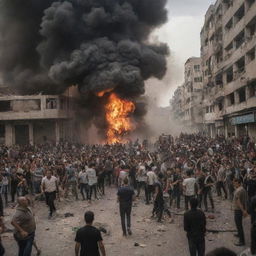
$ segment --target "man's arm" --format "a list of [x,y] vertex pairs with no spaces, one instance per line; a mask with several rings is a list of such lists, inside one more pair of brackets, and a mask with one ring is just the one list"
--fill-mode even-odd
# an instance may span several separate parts
[[75,256],[79,256],[80,246],[81,246],[80,243],[76,242],[75,247]]
[[[106,253],[105,248],[103,242],[104,241],[99,241],[98,244],[99,248],[101,252],[101,254],[102,256],[106,256]],[[76,256],[78,256],[77,254]]]
[[19,224],[14,220],[12,220],[11,224],[17,229],[15,230],[19,230],[18,231],[23,238],[27,237],[28,235],[28,233],[24,230],[23,230]]

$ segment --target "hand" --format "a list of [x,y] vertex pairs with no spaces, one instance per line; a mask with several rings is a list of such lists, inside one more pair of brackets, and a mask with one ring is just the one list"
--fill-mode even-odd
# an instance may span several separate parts
[[24,238],[28,236],[28,232],[24,231],[21,231],[20,233],[23,238]]

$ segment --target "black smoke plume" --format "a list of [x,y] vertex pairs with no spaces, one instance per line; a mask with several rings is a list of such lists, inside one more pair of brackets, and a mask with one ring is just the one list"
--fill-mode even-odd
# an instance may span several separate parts
[[81,94],[92,95],[97,92],[111,88],[122,97],[137,98],[144,93],[144,81],[153,76],[161,79],[166,71],[166,57],[168,50],[167,45],[152,45],[147,42],[150,32],[167,21],[167,12],[165,8],[166,0],[69,0],[64,1],[42,0],[0,0],[0,71],[5,85],[14,88],[21,94],[32,94],[41,92],[45,94],[54,94],[61,93],[71,85],[78,85]]

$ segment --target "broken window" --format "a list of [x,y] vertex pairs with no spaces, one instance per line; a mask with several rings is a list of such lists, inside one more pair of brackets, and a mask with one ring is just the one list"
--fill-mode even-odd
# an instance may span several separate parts
[[227,83],[229,83],[233,81],[233,66],[232,66],[226,71],[226,75]]
[[222,111],[223,109],[223,101],[220,101],[218,104],[219,111]]
[[223,77],[222,73],[217,75],[216,74],[215,80],[215,84],[218,85],[223,85]]
[[245,57],[243,57],[236,62],[237,70],[238,74],[242,73],[243,71],[244,73],[245,67]]
[[46,101],[46,109],[57,109],[57,99],[55,98],[47,98]]
[[247,36],[248,34],[247,41],[250,41],[255,34],[256,30],[256,17],[254,17],[248,24],[246,27],[247,31]]
[[243,89],[238,90],[239,98],[239,103],[245,102],[246,100],[246,94],[245,87],[241,88]]
[[12,110],[11,107],[11,101],[0,101],[0,112],[7,112]]

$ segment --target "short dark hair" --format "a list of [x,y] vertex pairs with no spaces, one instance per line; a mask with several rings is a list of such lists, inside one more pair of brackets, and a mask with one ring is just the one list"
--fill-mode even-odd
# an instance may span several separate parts
[[239,184],[243,183],[242,182],[242,180],[238,178],[234,178],[233,182],[235,182]]
[[94,213],[92,211],[88,211],[86,212],[85,212],[84,216],[85,222],[89,224],[93,222],[94,220]]
[[198,205],[198,200],[196,198],[192,198],[191,197],[190,202],[191,209],[196,209]]
[[123,181],[123,182],[126,186],[129,182],[128,178],[126,176]]
[[186,172],[187,176],[191,176],[192,175],[192,171],[191,170],[187,170]]
[[221,248],[217,248],[207,254],[206,256],[236,256],[238,255],[234,252],[224,247],[219,247]]

